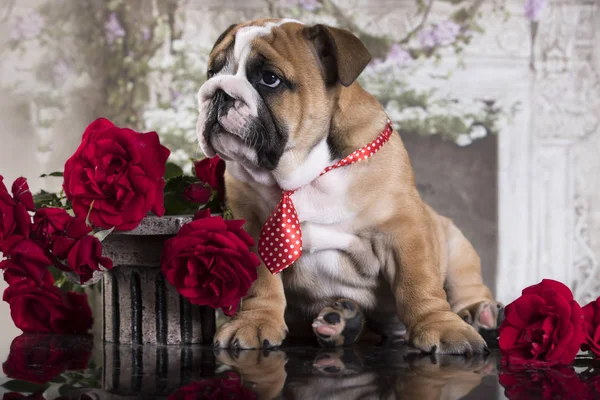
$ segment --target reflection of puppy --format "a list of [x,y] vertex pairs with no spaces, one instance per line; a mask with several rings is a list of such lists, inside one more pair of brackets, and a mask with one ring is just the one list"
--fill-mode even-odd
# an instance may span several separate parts
[[350,299],[339,299],[330,306],[322,309],[318,316],[312,323],[313,330],[320,344],[325,347],[347,346],[353,344],[358,338],[363,329],[364,323],[364,319],[358,305]]

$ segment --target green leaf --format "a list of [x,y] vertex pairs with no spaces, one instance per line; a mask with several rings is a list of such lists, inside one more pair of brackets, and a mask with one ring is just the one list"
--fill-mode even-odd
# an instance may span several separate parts
[[102,242],[108,235],[114,231],[115,227],[110,228],[112,229],[103,230],[96,232],[93,236],[99,239],[100,242]]
[[58,196],[54,193],[47,192],[42,190],[33,196],[34,204],[37,209],[44,207],[58,207],[62,208],[62,205]]
[[235,219],[234,215],[232,211],[229,207],[225,207],[223,211],[223,219],[230,220],[231,220]]
[[176,177],[181,176],[184,174],[182,168],[176,164],[171,162],[167,162],[166,165],[165,173],[164,177],[165,181],[168,181]]
[[64,176],[63,172],[57,171],[47,174],[44,174],[40,175],[40,178],[49,177],[62,177]]
[[64,276],[63,271],[62,271],[55,267],[51,266],[50,265],[49,270],[55,282],[59,281],[62,279],[64,279]]
[[59,375],[55,377],[50,381],[53,383],[65,383],[67,382],[66,378],[60,375]]
[[77,388],[72,385],[73,384],[69,384],[67,385],[61,385],[59,389],[58,390],[59,395],[62,397],[66,397],[68,398]]
[[46,390],[49,386],[49,384],[39,384],[21,380],[11,380],[4,383],[2,387],[9,391],[23,393],[23,392],[28,393],[32,393]]

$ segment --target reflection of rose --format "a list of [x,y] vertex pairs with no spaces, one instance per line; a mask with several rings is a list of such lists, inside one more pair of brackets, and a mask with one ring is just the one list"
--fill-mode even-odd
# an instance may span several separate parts
[[499,378],[499,382],[505,389],[504,395],[510,400],[549,399],[563,399],[584,400],[594,398],[586,385],[580,381],[574,370],[570,367],[564,366],[557,366],[549,368],[527,369],[522,366],[514,366],[503,366]]
[[499,329],[499,346],[506,361],[510,364],[546,365],[565,364],[570,364],[578,352],[581,344],[585,339],[585,332],[583,328],[583,314],[579,305],[573,298],[572,292],[563,284],[554,280],[544,279],[541,283],[528,287],[522,291],[522,296],[505,307],[505,319]]
[[65,340],[59,336],[43,334],[22,334],[13,340],[10,347],[10,352],[7,359],[3,364],[3,370],[7,377],[40,384],[47,383],[55,377],[65,371],[86,369],[91,354],[92,344],[88,337],[82,337],[77,342],[77,346],[73,346],[68,343],[60,343]]
[[256,393],[242,385],[239,375],[231,371],[227,371],[222,377],[197,381],[177,390],[177,391],[169,396],[168,400],[184,400],[207,399],[232,399],[249,400],[258,398]]
[[249,248],[255,242],[242,227],[244,220],[224,220],[220,217],[211,217],[207,210],[197,213],[200,218],[184,225],[174,237],[166,241],[161,258],[162,271],[169,283],[173,285],[179,293],[193,304],[209,306],[215,308],[222,307],[227,316],[235,313],[237,304],[257,278],[257,269],[260,264],[258,257]]

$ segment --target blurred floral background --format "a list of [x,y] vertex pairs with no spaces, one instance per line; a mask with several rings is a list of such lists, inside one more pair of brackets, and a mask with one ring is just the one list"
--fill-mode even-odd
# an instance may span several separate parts
[[[164,144],[172,150],[171,160],[189,171],[191,158],[202,158],[195,138],[196,94],[205,79],[208,54],[216,37],[232,23],[268,16],[297,18],[307,24],[324,23],[349,29],[363,40],[374,57],[359,81],[380,100],[402,136],[411,157],[420,193],[441,213],[454,219],[481,255],[485,282],[505,301],[542,277],[554,277],[578,289],[577,297],[590,296],[599,286],[580,283],[598,277],[600,244],[591,233],[600,227],[600,217],[593,213],[593,183],[586,178],[599,166],[588,150],[599,144],[598,118],[593,115],[600,105],[598,84],[600,21],[597,0],[142,0],[0,0],[0,171],[9,182],[20,174],[30,178],[33,189],[56,190],[61,184],[57,178],[34,179],[42,173],[59,170],[78,144],[85,125],[102,115],[120,125],[159,133]],[[575,107],[574,100],[584,99],[587,107]]]

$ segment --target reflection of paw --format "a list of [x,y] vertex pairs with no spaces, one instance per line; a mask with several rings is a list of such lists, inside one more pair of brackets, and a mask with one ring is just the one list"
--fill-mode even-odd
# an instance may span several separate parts
[[287,356],[283,351],[275,350],[255,350],[215,349],[216,359],[217,363],[229,366],[239,373],[245,385],[258,394],[258,397],[268,399],[276,398],[282,391],[287,375],[285,370],[285,366],[287,362]]
[[466,322],[471,325],[476,329],[494,329],[498,328],[504,319],[504,307],[501,303],[494,301],[483,301],[469,306],[458,312],[458,315]]
[[280,346],[287,333],[287,328],[284,321],[267,313],[263,315],[250,311],[238,313],[232,320],[222,325],[215,335],[213,342],[213,347],[223,348],[246,349],[270,348]]
[[480,334],[474,329],[463,321],[456,314],[449,312],[443,312],[435,313],[425,318],[409,331],[410,344],[423,351],[428,353],[451,354],[461,355],[464,354],[482,354],[487,352],[487,348],[486,343]]
[[315,319],[312,324],[313,330],[320,344],[324,347],[330,347],[347,346],[353,344],[358,338],[364,326],[364,318],[358,306],[354,301],[347,299],[339,299],[330,306],[323,308]]

